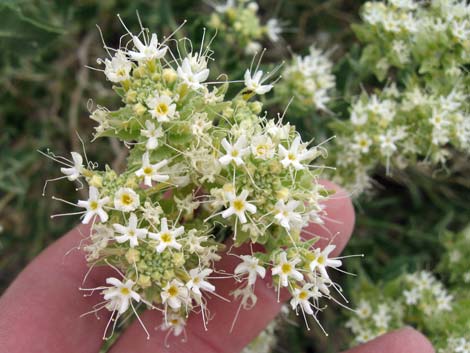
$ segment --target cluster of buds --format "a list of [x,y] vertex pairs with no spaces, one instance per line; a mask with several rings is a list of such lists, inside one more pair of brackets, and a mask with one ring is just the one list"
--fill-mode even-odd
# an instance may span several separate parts
[[282,74],[282,78],[275,88],[275,94],[281,103],[287,105],[290,100],[292,100],[290,107],[297,111],[304,112],[312,107],[316,110],[327,111],[327,106],[331,99],[331,92],[335,87],[335,78],[332,73],[333,65],[329,58],[329,54],[323,52],[312,44],[309,49],[309,54],[305,56],[295,55],[291,62],[287,64]]
[[[127,312],[137,314],[136,305],[163,312],[161,327],[176,335],[183,334],[186,320],[191,313],[201,315],[205,326],[211,318],[207,304],[209,298],[217,297],[217,278],[234,277],[239,285],[232,293],[246,309],[256,302],[254,284],[270,270],[276,290],[286,288],[292,295],[291,307],[315,318],[321,309],[320,300],[335,300],[335,293],[341,289],[329,276],[329,269],[341,266],[341,260],[331,256],[334,244],[322,249],[313,246],[318,237],[301,230],[310,222],[322,224],[326,211],[322,203],[331,193],[318,183],[320,168],[310,163],[325,153],[321,147],[304,143],[293,126],[261,116],[262,104],[254,98],[273,89],[261,71],[245,71],[244,85],[235,96],[227,98],[225,94],[231,82],[209,82],[211,51],[202,41],[201,50],[185,53],[176,40],[171,41],[177,48],[171,48],[169,38],[159,41],[158,36],[143,29],[138,36],[128,32],[129,46],[116,49],[105,47],[110,57],[97,61],[104,65],[104,73],[122,99],[122,107],[114,111],[99,106],[90,117],[97,122],[95,138],[111,136],[121,140],[129,150],[125,169],[119,173],[107,166],[103,171],[76,152],[72,152],[72,160],[55,159],[65,165],[61,170],[67,179],[88,185],[89,199],[72,202],[62,200],[79,208],[82,222],[91,225],[87,246],[87,259],[91,267],[102,265],[113,267],[117,276],[108,278],[103,286],[83,290],[101,291],[105,300],[92,310],[110,309],[114,322]],[[237,246],[246,243],[264,245],[265,250],[239,256],[240,262],[232,274],[218,271],[216,265],[227,237]]]
[[227,0],[226,3],[210,3],[215,10],[211,15],[210,19],[208,23],[209,27],[218,31],[226,43],[230,44],[234,47],[243,48],[244,54],[251,55],[261,52],[263,39],[268,39],[274,43],[281,41],[282,26],[278,19],[274,18],[270,19],[263,25],[258,13],[259,6],[256,1],[242,0]]

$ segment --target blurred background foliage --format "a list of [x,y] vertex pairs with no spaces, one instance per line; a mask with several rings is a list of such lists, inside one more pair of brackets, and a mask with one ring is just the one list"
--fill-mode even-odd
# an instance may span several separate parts
[[[127,153],[112,138],[90,142],[94,124],[88,117],[91,108],[98,104],[112,108],[120,104],[104,75],[85,66],[99,67],[95,59],[105,56],[97,24],[108,46],[117,47],[124,29],[115,16],[119,13],[131,30],[138,31],[137,10],[145,26],[158,33],[169,34],[186,19],[187,23],[178,35],[187,36],[198,42],[212,9],[206,2],[191,0],[166,1],[162,0],[112,0],[92,1],[3,0],[0,4],[0,198],[0,292],[4,290],[25,265],[44,248],[74,225],[74,218],[49,219],[50,214],[68,212],[69,206],[52,201],[50,197],[56,195],[68,199],[76,199],[76,191],[66,181],[50,182],[42,197],[44,181],[59,176],[57,166],[37,152],[49,149],[60,156],[82,149],[77,133],[84,139],[88,157],[102,165],[106,161],[118,170]],[[468,223],[470,193],[469,188],[469,168],[466,156],[453,157],[452,176],[427,170],[419,166],[408,168],[405,173],[394,174],[394,178],[387,177],[382,169],[373,177],[377,185],[374,195],[363,195],[356,200],[357,224],[354,237],[346,251],[350,254],[365,253],[366,258],[347,261],[348,270],[374,282],[387,280],[405,272],[434,267],[444,249],[439,239],[446,230],[459,230]],[[264,59],[268,66],[290,57],[294,53],[305,54],[312,43],[327,49],[334,48],[331,58],[335,64],[337,98],[329,108],[336,114],[288,112],[287,116],[307,138],[329,136],[328,123],[333,119],[347,119],[349,99],[364,89],[379,85],[374,78],[362,75],[357,67],[360,50],[350,26],[358,20],[358,9],[364,1],[352,0],[311,1],[307,0],[259,1],[261,18],[278,18],[284,25],[283,41],[279,44],[263,43],[268,49]],[[338,324],[342,318],[337,307],[321,315],[331,338],[323,336],[319,330],[304,331],[302,327],[287,326],[282,335],[286,337],[278,351],[300,352],[335,351],[346,346],[349,340],[347,331]],[[231,79],[240,79],[253,58],[243,55],[243,48],[228,47],[220,35],[214,39],[212,48],[215,52],[214,71],[227,73]],[[285,108],[267,99],[267,107],[272,116]],[[355,278],[348,277],[345,284],[346,291],[354,288]],[[344,283],[344,276],[338,280]]]

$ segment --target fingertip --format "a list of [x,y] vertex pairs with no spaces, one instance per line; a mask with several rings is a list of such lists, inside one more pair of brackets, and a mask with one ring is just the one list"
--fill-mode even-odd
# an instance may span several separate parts
[[406,327],[380,336],[366,343],[344,352],[342,353],[371,353],[375,352],[392,353],[434,353],[435,351],[429,340],[420,332],[410,327]]

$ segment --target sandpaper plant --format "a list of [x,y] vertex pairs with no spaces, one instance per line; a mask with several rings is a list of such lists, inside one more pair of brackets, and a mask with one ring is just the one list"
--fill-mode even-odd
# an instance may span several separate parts
[[[48,155],[62,165],[63,177],[88,190],[88,198],[74,201],[60,200],[76,207],[82,223],[89,225],[89,236],[85,247],[90,268],[109,265],[116,273],[98,288],[81,288],[87,292],[100,291],[104,300],[90,311],[108,310],[112,312],[104,337],[110,337],[120,316],[136,314],[144,308],[161,311],[164,323],[154,323],[176,335],[183,334],[187,315],[200,315],[204,324],[210,329],[207,300],[239,300],[241,307],[248,309],[256,304],[255,283],[271,271],[275,290],[287,289],[292,295],[291,305],[297,312],[316,317],[325,300],[334,300],[341,290],[329,277],[329,269],[341,267],[341,259],[330,257],[335,245],[329,245],[323,250],[314,246],[318,237],[301,229],[311,222],[321,224],[326,212],[322,203],[332,193],[317,182],[322,169],[312,163],[326,153],[323,147],[302,141],[294,126],[282,122],[283,115],[269,120],[262,111],[262,103],[255,98],[272,90],[272,73],[263,73],[258,66],[246,69],[243,81],[211,81],[209,64],[213,54],[203,39],[200,50],[196,51],[188,39],[160,38],[143,28],[136,36],[125,27],[127,33],[120,41],[127,44],[115,50],[105,45],[108,57],[98,60],[100,67],[122,100],[122,106],[114,111],[98,106],[90,116],[97,124],[94,138],[115,137],[128,148],[127,164],[123,170],[113,170],[108,164],[102,168],[75,150],[70,159]],[[265,249],[238,257],[240,262],[232,274],[217,271],[217,263],[227,242],[235,246],[261,244]],[[217,293],[217,278],[232,277],[238,281],[231,298],[221,298]],[[238,86],[238,93],[225,96],[231,85]]]

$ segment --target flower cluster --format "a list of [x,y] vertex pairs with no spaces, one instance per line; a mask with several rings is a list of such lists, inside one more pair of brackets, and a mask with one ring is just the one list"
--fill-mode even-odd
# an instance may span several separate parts
[[462,65],[468,64],[470,60],[469,52],[470,46],[468,39],[470,32],[470,7],[465,1],[443,0],[434,0],[428,3],[411,0],[387,0],[389,1],[368,2],[364,5],[362,13],[363,24],[354,26],[354,29],[360,40],[366,44],[361,60],[362,64],[374,72],[379,79],[385,79],[391,67],[408,70],[416,70],[425,75],[431,80],[442,79],[458,79],[462,77],[463,71]]
[[388,298],[383,298],[376,294],[368,299],[370,300],[362,299],[360,300],[356,309],[356,315],[352,317],[346,322],[345,326],[350,329],[354,336],[354,343],[364,343],[387,332],[398,328],[403,325],[403,307],[398,303]]
[[261,41],[266,38],[275,43],[281,41],[282,27],[280,21],[275,18],[271,18],[263,25],[258,14],[259,7],[256,1],[242,0],[228,0],[224,3],[211,3],[215,10],[211,15],[208,25],[219,32],[223,38],[226,44],[230,44],[244,50],[244,54],[251,55],[261,52],[262,48]]
[[[156,35],[143,30],[138,36],[131,33],[128,46],[116,49],[106,48],[110,56],[98,62],[104,65],[104,73],[122,99],[123,106],[114,112],[99,106],[90,117],[97,122],[95,138],[110,136],[118,138],[129,148],[126,168],[119,173],[107,166],[103,171],[76,152],[72,152],[72,161],[61,158],[63,177],[89,186],[88,198],[74,203],[62,200],[77,207],[83,223],[91,225],[87,259],[91,266],[103,265],[113,267],[117,276],[108,278],[103,286],[82,290],[101,291],[105,299],[94,310],[109,309],[115,322],[125,313],[132,311],[137,315],[136,306],[141,305],[162,312],[164,319],[161,327],[179,336],[183,331],[186,319],[191,312],[200,313],[206,326],[211,316],[206,308],[209,295],[218,297],[216,278],[234,277],[240,285],[232,292],[245,309],[256,303],[254,284],[270,270],[275,287],[279,292],[283,286],[293,294],[292,307],[306,315],[316,316],[322,308],[319,303],[322,298],[337,301],[333,296],[339,287],[330,279],[329,269],[341,266],[341,260],[332,256],[334,244],[322,249],[313,246],[318,237],[301,231],[310,222],[322,224],[326,211],[322,203],[331,193],[317,182],[321,170],[310,164],[324,153],[323,149],[303,142],[293,126],[259,116],[263,105],[253,98],[270,90],[261,71],[245,72],[245,84],[234,97],[227,98],[225,94],[231,82],[209,83],[210,70],[208,64],[212,52],[202,43],[200,51],[183,54],[183,48],[171,49],[167,39],[161,43]],[[220,258],[223,240],[232,237],[235,245],[260,243],[265,246],[266,251],[239,256],[240,262],[232,274],[217,271],[216,263]]]
[[368,175],[379,165],[385,165],[388,174],[392,168],[403,169],[418,162],[433,164],[444,164],[451,155],[449,146],[470,153],[470,120],[466,112],[466,95],[457,87],[446,95],[434,94],[414,86],[400,92],[393,85],[378,93],[369,95],[363,94],[351,107],[350,120],[343,122],[335,122],[333,126],[338,135],[334,157],[338,167],[337,180],[352,189],[360,192],[368,187]]
[[470,352],[470,338],[468,335],[465,337],[450,337],[447,339],[447,343],[445,347],[438,349],[438,353],[466,353]]
[[379,79],[387,78],[391,65],[395,68],[394,81],[390,80],[385,88],[368,94],[364,93],[351,103],[350,120],[333,122],[332,127],[338,137],[335,150],[332,155],[338,166],[336,180],[359,193],[370,186],[369,176],[379,165],[385,166],[387,174],[391,174],[392,169],[401,169],[421,163],[437,166],[445,165],[455,150],[470,153],[470,119],[468,113],[468,75],[463,68],[470,60],[470,48],[466,40],[460,40],[453,31],[454,27],[466,27],[470,22],[470,8],[461,2],[447,1],[434,1],[428,6],[411,0],[367,3],[364,7],[363,14],[364,23],[355,27],[359,38],[367,44],[362,54],[360,66],[365,73],[374,72]]
[[446,251],[440,261],[438,268],[439,272],[447,276],[450,283],[463,288],[470,286],[470,227],[468,227],[459,232],[453,232],[447,231],[443,237],[442,241]]
[[313,45],[309,49],[309,54],[305,56],[295,55],[291,62],[287,64],[282,74],[282,78],[275,88],[275,94],[279,99],[280,102],[286,105],[293,98],[291,106],[294,110],[304,112],[312,107],[323,111],[327,110],[327,106],[331,99],[331,92],[335,85],[335,78],[332,72],[333,65],[327,54]]
[[442,318],[444,314],[450,314],[453,309],[454,299],[441,282],[428,271],[421,271],[408,275],[403,275],[380,286],[365,285],[358,293],[358,305],[346,325],[353,334],[355,343],[363,343],[389,331],[399,328],[406,324],[412,324],[421,327],[426,326],[428,321],[432,322],[436,318]]
[[453,296],[447,291],[442,282],[438,281],[429,271],[421,271],[412,274],[406,275],[404,281],[404,289],[403,293],[405,305],[414,313],[417,315],[431,316],[440,314],[443,312],[452,310],[451,304],[453,300]]

